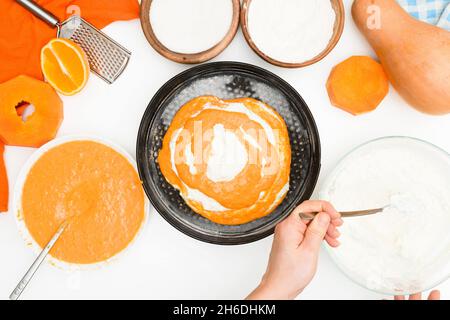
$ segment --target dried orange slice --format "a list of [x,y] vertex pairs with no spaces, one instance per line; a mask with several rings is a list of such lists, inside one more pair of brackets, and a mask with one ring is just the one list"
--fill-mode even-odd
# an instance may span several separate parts
[[77,44],[70,40],[66,39],[57,38],[49,41],[41,50],[41,66],[44,76],[49,83],[53,86],[55,90],[64,95],[73,95],[81,91],[87,83],[90,71],[88,61],[85,52]]

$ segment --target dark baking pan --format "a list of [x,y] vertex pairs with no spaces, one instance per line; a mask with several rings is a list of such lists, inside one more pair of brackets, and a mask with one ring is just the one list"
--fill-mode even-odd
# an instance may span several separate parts
[[[170,224],[182,232],[196,239],[214,244],[233,245],[249,243],[263,238],[273,233],[274,227],[282,220],[299,204],[310,197],[315,187],[319,175],[321,155],[319,134],[313,117],[307,105],[294,88],[277,76],[261,68],[248,64],[233,62],[217,62],[194,67],[172,78],[158,91],[149,104],[143,116],[137,139],[137,160],[138,168],[146,193],[154,207]],[[192,211],[185,203],[177,190],[167,183],[160,170],[157,160],[158,153],[162,146],[162,140],[176,112],[186,103],[196,97],[203,95],[213,95],[223,99],[230,99],[242,97],[254,97],[274,107],[284,119],[288,127],[292,151],[292,159],[290,181],[290,189],[285,199],[270,215],[249,223],[237,226],[227,226],[213,223]]]

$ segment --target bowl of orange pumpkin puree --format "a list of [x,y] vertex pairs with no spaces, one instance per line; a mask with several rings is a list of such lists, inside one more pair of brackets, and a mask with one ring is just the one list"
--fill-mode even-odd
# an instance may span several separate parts
[[45,246],[63,222],[69,221],[67,228],[50,252],[50,262],[57,265],[95,265],[110,261],[124,251],[136,238],[143,226],[148,214],[148,205],[133,158],[118,146],[97,138],[68,137],[54,140],[41,148],[31,157],[21,173],[16,186],[14,204],[19,230],[27,242],[38,252]]

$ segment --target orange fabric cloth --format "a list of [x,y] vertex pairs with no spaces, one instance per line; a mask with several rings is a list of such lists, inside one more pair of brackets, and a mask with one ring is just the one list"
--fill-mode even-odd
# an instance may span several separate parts
[[[13,0],[0,0],[0,83],[22,74],[28,75],[38,79],[43,79],[40,66],[40,50],[50,39],[56,37],[56,31],[22,7]],[[89,22],[100,29],[112,22],[118,20],[127,20],[139,18],[139,4],[137,0],[34,0],[39,4],[59,18],[61,22],[65,20],[79,8],[80,15]]]
[[0,213],[9,211],[8,210],[9,188],[7,175],[4,160],[4,145],[0,140]]

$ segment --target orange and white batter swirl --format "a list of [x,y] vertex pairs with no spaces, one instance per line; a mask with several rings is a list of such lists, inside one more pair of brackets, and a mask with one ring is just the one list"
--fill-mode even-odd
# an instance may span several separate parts
[[203,96],[194,99],[182,107],[176,115],[164,138],[163,145],[158,158],[161,171],[169,183],[179,190],[186,203],[196,212],[214,222],[227,225],[237,225],[246,223],[268,215],[282,202],[289,188],[289,181],[291,154],[288,132],[285,122],[273,108],[255,99],[245,98],[224,101],[212,96]]

